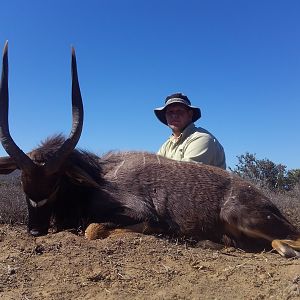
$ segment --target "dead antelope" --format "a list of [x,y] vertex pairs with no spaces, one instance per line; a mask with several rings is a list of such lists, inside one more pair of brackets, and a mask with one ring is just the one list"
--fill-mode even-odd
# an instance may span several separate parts
[[90,225],[86,231],[86,236],[91,239],[99,237],[103,238],[121,230],[127,230],[146,233],[169,233],[201,240],[206,239],[249,250],[256,250],[273,247],[284,257],[300,257],[300,233],[280,212],[274,204],[252,185],[228,172],[217,168],[199,164],[173,161],[153,154],[139,152],[119,153],[110,153],[101,158],[91,153],[74,149],[80,137],[83,123],[83,107],[77,75],[75,53],[72,49],[72,100],[73,122],[71,134],[66,139],[59,135],[49,138],[34,150],[26,154],[17,146],[10,135],[8,123],[8,60],[6,43],[3,53],[3,61],[0,94],[0,136],[2,144],[9,156],[0,158],[0,173],[7,174],[17,169],[21,169],[21,179],[26,196],[29,214],[28,229],[33,236],[47,234],[51,223],[58,230]]

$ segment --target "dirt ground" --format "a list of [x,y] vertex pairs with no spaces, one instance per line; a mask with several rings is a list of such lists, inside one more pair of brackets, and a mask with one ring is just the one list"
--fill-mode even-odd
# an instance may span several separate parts
[[88,241],[82,237],[69,232],[62,232],[36,238],[28,236],[24,227],[0,225],[0,299],[135,299],[300,299],[300,259],[286,259],[281,257],[276,253],[245,253],[239,250],[230,248],[217,250],[209,249],[202,245],[191,245],[190,243],[153,236],[130,233],[109,237],[103,240]]

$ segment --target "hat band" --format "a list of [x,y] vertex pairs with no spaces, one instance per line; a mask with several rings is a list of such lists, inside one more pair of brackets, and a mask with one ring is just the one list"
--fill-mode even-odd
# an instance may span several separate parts
[[166,106],[174,102],[176,102],[184,104],[188,106],[192,105],[187,101],[181,98],[170,98],[172,99],[167,99],[169,100],[165,103],[165,107]]

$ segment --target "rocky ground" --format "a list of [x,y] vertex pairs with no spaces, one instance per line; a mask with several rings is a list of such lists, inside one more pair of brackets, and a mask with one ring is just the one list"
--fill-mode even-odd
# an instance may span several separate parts
[[170,240],[160,237],[129,233],[113,236],[103,240],[87,241],[84,237],[75,235],[69,232],[62,232],[41,237],[34,238],[27,235],[25,227],[20,226],[0,225],[0,299],[150,299],[300,299],[300,259],[286,259],[281,257],[276,253],[246,253],[236,249],[228,248],[216,250],[208,249],[202,245],[193,245],[189,242]]

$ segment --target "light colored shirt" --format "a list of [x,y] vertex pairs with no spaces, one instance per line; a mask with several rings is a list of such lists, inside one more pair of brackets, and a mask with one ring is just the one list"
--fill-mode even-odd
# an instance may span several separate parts
[[172,134],[169,139],[162,145],[157,154],[168,158],[180,161],[191,161],[216,166],[221,168],[226,169],[226,165],[225,156],[224,150],[222,146],[218,141],[211,133],[204,129],[200,127],[199,128],[195,127],[194,123],[192,123],[186,127],[181,134],[177,140]]

